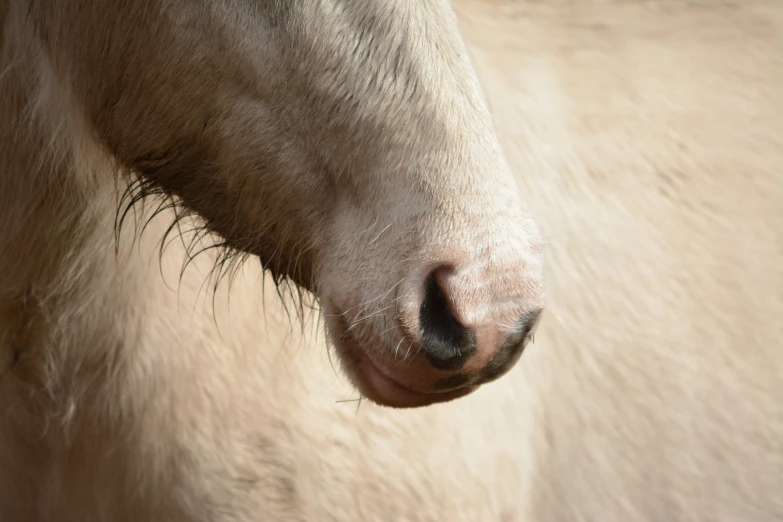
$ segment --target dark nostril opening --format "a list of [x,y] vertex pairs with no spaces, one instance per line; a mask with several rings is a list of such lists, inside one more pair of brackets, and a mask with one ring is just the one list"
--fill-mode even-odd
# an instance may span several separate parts
[[420,309],[420,327],[422,331],[422,350],[430,363],[436,368],[443,370],[455,370],[461,368],[469,358],[476,350],[476,337],[475,332],[463,326],[453,315],[449,308],[448,301],[435,277],[431,274],[427,281],[425,296]]
[[498,352],[482,371],[482,376],[479,382],[484,383],[495,380],[509,371],[520,357],[527,344],[532,338],[533,332],[539,321],[541,314],[541,310],[535,310],[525,314],[518,320],[516,331],[508,337]]

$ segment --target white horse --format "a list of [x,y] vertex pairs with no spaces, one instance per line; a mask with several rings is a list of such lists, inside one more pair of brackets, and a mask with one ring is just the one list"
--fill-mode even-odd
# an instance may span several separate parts
[[[779,520],[783,477],[783,357],[781,353],[780,231],[779,126],[772,30],[782,24],[774,5],[750,3],[729,19],[750,22],[763,14],[769,30],[746,40],[709,8],[683,7],[676,27],[657,40],[633,36],[672,23],[673,14],[636,5],[571,13],[547,5],[460,4],[509,155],[529,204],[550,226],[550,317],[513,375],[463,397],[513,367],[544,308],[542,237],[523,206],[448,3],[439,1],[139,2],[6,0],[0,1],[0,453],[0,521],[476,520]],[[280,291],[307,289],[319,300],[333,349],[353,388],[335,376],[305,294],[282,301],[266,287],[257,256]],[[724,72],[711,92],[693,74],[714,71]],[[743,271],[732,259],[748,250],[757,268]],[[399,408],[460,399],[423,409],[384,409],[356,397]],[[692,117],[665,104],[706,107]],[[644,112],[623,113],[624,95]],[[742,119],[753,108],[770,119]],[[524,6],[531,21],[516,16]]]

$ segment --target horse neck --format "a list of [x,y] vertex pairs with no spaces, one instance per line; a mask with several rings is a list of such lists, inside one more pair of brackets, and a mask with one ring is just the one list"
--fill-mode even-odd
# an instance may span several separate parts
[[[55,79],[41,57],[20,47],[10,49],[8,37],[0,55],[0,159],[0,377],[11,368],[21,380],[57,398],[58,407],[66,408],[66,397],[82,397],[85,386],[97,376],[108,375],[107,361],[118,359],[120,353],[153,360],[159,350],[154,338],[155,332],[165,332],[165,324],[178,335],[185,327],[175,328],[177,307],[176,275],[180,274],[182,246],[175,240],[159,265],[157,255],[162,233],[171,222],[171,212],[162,212],[141,236],[138,228],[155,208],[151,205],[137,205],[120,233],[115,235],[115,219],[128,181],[79,117],[79,111]],[[192,286],[187,281],[182,284],[186,298],[191,298]],[[5,382],[0,378],[0,397]]]
[[4,49],[4,59],[0,66],[5,73],[0,80],[0,114],[4,114],[0,127],[0,230],[0,290],[17,292],[23,287],[35,286],[39,292],[62,293],[67,286],[78,283],[77,273],[85,271],[105,257],[103,253],[112,240],[112,204],[117,188],[116,177],[110,175],[109,162],[98,153],[89,153],[86,141],[75,135],[73,122],[69,121],[69,111],[60,105],[56,88],[31,57]]

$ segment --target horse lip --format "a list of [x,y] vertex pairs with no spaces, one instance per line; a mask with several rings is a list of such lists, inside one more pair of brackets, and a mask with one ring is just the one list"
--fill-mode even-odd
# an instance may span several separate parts
[[335,314],[336,320],[333,326],[337,331],[333,331],[334,345],[349,379],[362,395],[378,405],[396,408],[413,408],[426,406],[442,402],[447,402],[467,395],[476,390],[479,386],[472,385],[440,392],[421,392],[413,390],[387,375],[349,332],[341,314]]

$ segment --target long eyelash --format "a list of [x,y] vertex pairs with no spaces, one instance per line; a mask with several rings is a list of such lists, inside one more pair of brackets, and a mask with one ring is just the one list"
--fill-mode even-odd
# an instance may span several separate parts
[[[213,265],[199,289],[198,294],[205,288],[212,293],[212,315],[217,327],[216,294],[221,283],[227,279],[230,288],[232,281],[236,278],[244,264],[254,256],[234,246],[247,243],[222,237],[212,230],[208,221],[186,207],[179,198],[167,192],[153,181],[136,173],[131,173],[127,175],[128,183],[118,199],[113,231],[115,246],[115,256],[119,263],[120,241],[123,229],[131,221],[134,225],[134,232],[131,237],[131,251],[154,219],[169,213],[174,217],[162,235],[158,248],[159,272],[163,275],[163,262],[166,249],[177,239],[181,240],[185,255],[180,270],[177,289],[179,291],[188,266],[200,255],[210,253],[215,254]],[[295,253],[286,265],[287,273],[279,273],[271,269],[280,258],[280,246],[275,250],[266,264],[261,262],[263,271],[271,273],[277,295],[283,305],[291,326],[293,326],[294,314],[304,333],[307,316],[306,311],[317,312],[319,323],[324,321],[316,296],[295,283],[288,274],[301,274],[300,261],[305,249],[300,248],[303,240],[301,238],[295,246]],[[262,293],[266,291],[265,284],[262,284]]]

